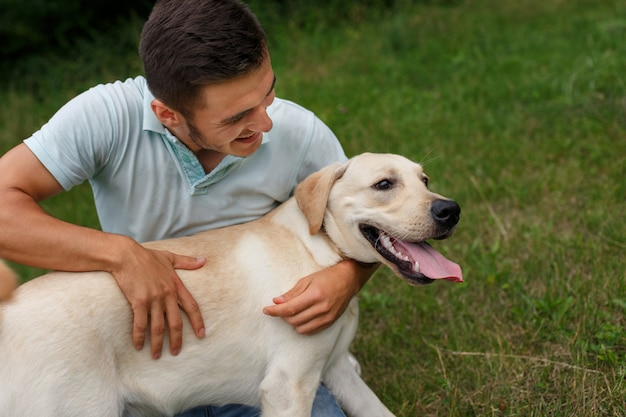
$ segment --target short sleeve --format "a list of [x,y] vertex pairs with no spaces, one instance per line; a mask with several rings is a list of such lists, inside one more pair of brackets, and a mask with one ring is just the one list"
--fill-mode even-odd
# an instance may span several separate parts
[[77,96],[62,107],[43,127],[24,142],[61,185],[66,190],[93,178],[109,163],[109,159],[115,152],[127,133],[123,131],[130,118],[137,117],[129,114],[129,101],[119,83],[115,86],[111,84],[97,86]]

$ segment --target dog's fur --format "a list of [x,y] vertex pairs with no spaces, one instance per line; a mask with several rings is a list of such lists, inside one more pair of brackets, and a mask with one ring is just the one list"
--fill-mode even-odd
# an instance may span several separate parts
[[[354,299],[344,314],[329,328],[312,336],[300,335],[282,319],[266,316],[261,311],[276,296],[290,289],[300,278],[349,258],[365,263],[383,262],[398,274],[407,276],[407,268],[380,255],[363,233],[361,225],[384,230],[388,235],[410,241],[449,237],[458,221],[458,205],[426,189],[423,168],[398,155],[362,154],[342,164],[331,165],[310,176],[297,189],[296,196],[257,221],[186,237],[150,243],[145,246],[208,259],[204,268],[178,273],[199,304],[206,324],[206,338],[197,339],[186,320],[182,353],[175,357],[166,352],[155,362],[146,351],[136,351],[131,341],[132,311],[113,279],[107,272],[52,273],[22,285],[9,301],[0,306],[0,416],[9,417],[117,417],[129,412],[134,416],[168,416],[197,405],[235,403],[261,407],[263,417],[309,417],[317,386],[323,381],[349,416],[368,417],[393,416],[361,379],[349,359],[348,348],[357,328],[357,304]],[[453,207],[452,220],[433,214],[433,203],[444,201]],[[413,283],[430,282],[413,267],[406,278]]]

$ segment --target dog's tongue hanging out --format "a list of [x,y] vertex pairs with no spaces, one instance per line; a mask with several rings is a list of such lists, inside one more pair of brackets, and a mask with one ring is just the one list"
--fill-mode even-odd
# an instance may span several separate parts
[[463,282],[462,272],[459,265],[447,259],[426,242],[423,242],[416,245],[412,248],[411,252],[415,259],[419,264],[419,269],[422,274],[432,279],[443,279],[455,282]]
[[410,258],[419,264],[419,271],[416,271],[431,279],[443,279],[455,282],[463,282],[461,267],[457,264],[447,259],[426,242],[414,243],[404,242],[396,239],[393,243],[396,247],[400,247],[401,252],[408,253]]

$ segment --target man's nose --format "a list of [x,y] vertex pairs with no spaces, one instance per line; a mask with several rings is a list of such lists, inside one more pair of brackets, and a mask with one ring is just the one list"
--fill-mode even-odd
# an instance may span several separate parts
[[267,107],[263,106],[259,106],[254,112],[253,117],[251,120],[251,124],[247,128],[253,131],[269,132],[273,128],[273,123],[267,112]]

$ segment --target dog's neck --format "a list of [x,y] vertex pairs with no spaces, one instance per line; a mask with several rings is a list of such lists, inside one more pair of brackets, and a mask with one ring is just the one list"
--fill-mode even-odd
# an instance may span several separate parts
[[321,267],[329,267],[346,258],[327,235],[323,227],[318,233],[311,235],[309,231],[309,224],[306,218],[302,212],[298,207],[295,198],[291,198],[266,216],[272,222],[286,228],[301,237],[302,242],[307,248],[311,255]]

